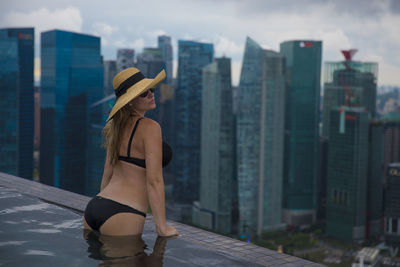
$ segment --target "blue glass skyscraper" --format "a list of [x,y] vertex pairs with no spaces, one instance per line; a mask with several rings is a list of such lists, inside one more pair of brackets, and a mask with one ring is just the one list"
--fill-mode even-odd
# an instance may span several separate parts
[[201,115],[202,79],[202,69],[207,65],[213,61],[213,44],[202,43],[191,41],[185,41],[179,40],[178,45],[178,68],[177,87],[175,91],[175,138],[174,159],[175,173],[174,194],[175,200],[183,203],[192,204],[192,201],[199,199],[200,149]]
[[33,175],[33,149],[34,127],[34,85],[33,81],[34,61],[34,28],[8,28],[6,29],[0,29],[0,101],[0,156],[1,160],[0,165],[0,171],[5,172],[25,178],[32,179]]
[[367,199],[367,226],[366,237],[368,240],[370,236],[378,236],[382,233],[381,226],[383,215],[383,179],[384,175],[383,171],[384,161],[384,126],[382,121],[372,120],[369,126],[369,159],[368,166]]
[[163,36],[158,36],[158,47],[161,51],[164,62],[165,60],[166,79],[166,83],[170,85],[172,85],[173,75],[173,50],[171,42],[171,37],[169,36],[161,35]]
[[285,81],[284,77],[285,61],[282,55],[273,51],[264,49],[251,39],[247,37],[244,55],[238,95],[237,130],[237,172],[238,186],[239,232],[245,234],[261,234],[262,231],[275,229],[283,226],[281,220],[283,164],[284,141],[283,137],[284,129],[284,121]]
[[319,150],[319,129],[320,85],[322,46],[322,41],[313,41],[304,40],[300,41],[288,41],[280,44],[280,52],[286,57],[286,84],[285,139],[283,207],[283,219],[285,223],[293,225],[309,224],[315,222],[316,218],[317,200],[317,181]]
[[[327,200],[326,233],[337,238],[350,241],[364,239],[366,231],[365,227],[366,223],[368,176],[369,130],[369,113],[362,108],[358,107],[347,107],[344,106],[331,109],[329,133],[328,156],[327,189]],[[375,207],[370,207],[373,213]]]
[[84,193],[84,189],[86,170],[86,153],[89,119],[88,110],[90,105],[101,99],[103,95],[103,69],[100,52],[100,38],[88,35],[56,30],[45,32],[41,36],[41,142],[40,165],[40,176],[41,182],[79,193]]
[[102,147],[103,135],[103,130],[107,118],[115,102],[115,94],[112,94],[94,103],[89,106],[89,121],[88,128],[87,151],[87,160],[85,186],[85,190],[84,194],[88,196],[95,196],[100,190],[100,186],[103,173],[106,156],[106,150]]

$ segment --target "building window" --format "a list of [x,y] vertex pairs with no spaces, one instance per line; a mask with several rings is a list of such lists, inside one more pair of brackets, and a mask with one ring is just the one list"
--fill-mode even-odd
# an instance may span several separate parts
[[333,191],[333,203],[335,203],[336,205],[337,201],[337,191],[335,188]]
[[398,228],[398,222],[397,217],[396,219],[392,219],[392,232],[393,234],[397,234]]

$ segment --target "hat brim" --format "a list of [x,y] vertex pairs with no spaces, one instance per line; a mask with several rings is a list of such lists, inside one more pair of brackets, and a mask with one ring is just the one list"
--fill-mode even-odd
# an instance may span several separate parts
[[151,88],[156,87],[166,78],[166,75],[164,70],[162,70],[154,79],[150,79],[146,78],[140,81],[136,84],[127,89],[126,93],[125,93],[118,98],[117,98],[116,102],[111,110],[108,118],[106,122],[110,121],[113,117],[118,111],[132,100],[147,90]]

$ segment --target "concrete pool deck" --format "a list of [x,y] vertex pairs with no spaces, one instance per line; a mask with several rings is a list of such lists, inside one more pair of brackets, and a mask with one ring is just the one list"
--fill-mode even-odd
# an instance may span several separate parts
[[[88,241],[83,238],[82,212],[90,198],[85,196],[3,173],[0,173],[0,265],[53,266],[96,266],[102,261],[92,257],[89,250],[93,249]],[[187,225],[169,220],[168,223],[175,226],[180,234],[178,238],[166,241],[160,241],[157,237],[152,216],[147,216],[144,231],[142,238],[147,247],[145,253],[150,255],[145,261],[151,260],[154,264],[149,266],[310,266],[325,266],[299,258],[264,248]],[[161,258],[151,258],[159,242],[166,242]]]

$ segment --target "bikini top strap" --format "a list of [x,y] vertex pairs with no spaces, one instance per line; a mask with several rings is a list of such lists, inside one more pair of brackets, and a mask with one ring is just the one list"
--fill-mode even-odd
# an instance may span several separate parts
[[133,137],[134,134],[137,128],[139,122],[142,118],[141,116],[136,122],[134,127],[131,133],[130,138],[128,143],[127,156],[128,157],[130,157],[130,153],[131,145]]

